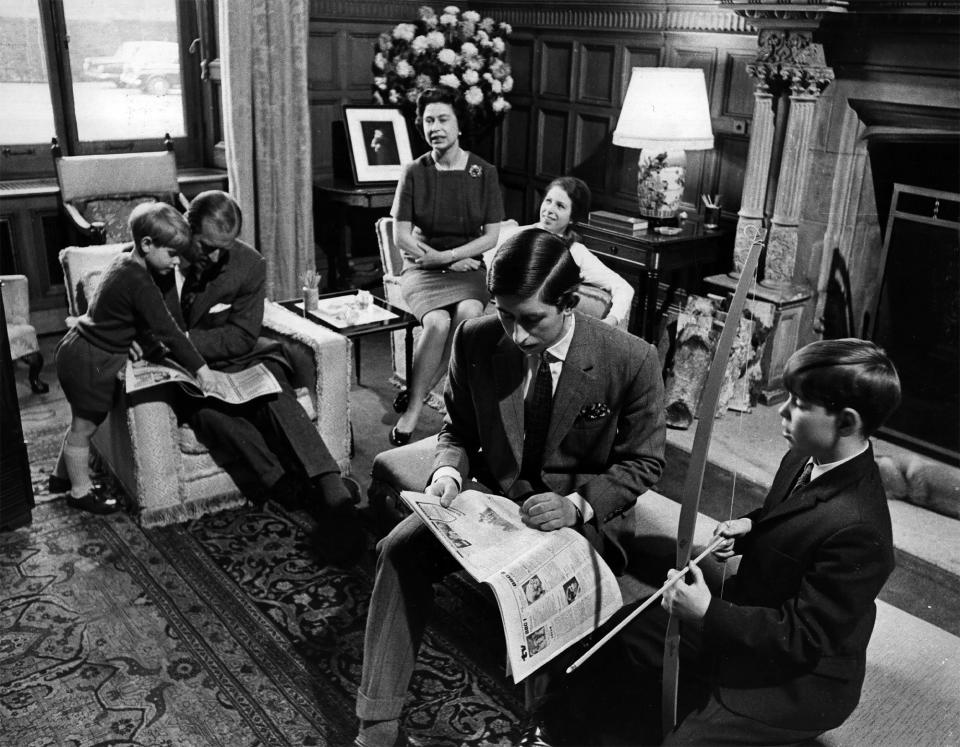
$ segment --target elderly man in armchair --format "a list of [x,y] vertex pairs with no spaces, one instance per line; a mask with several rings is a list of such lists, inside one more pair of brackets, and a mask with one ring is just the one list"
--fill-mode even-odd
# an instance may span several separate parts
[[290,508],[304,507],[317,521],[317,548],[328,561],[341,567],[356,564],[365,549],[366,539],[356,509],[360,490],[353,480],[341,477],[337,463],[296,398],[288,378],[291,366],[280,343],[260,337],[265,297],[266,261],[256,249],[238,239],[243,217],[238,203],[225,192],[211,189],[194,197],[186,214],[195,239],[181,289],[171,282],[164,290],[167,305],[205,360],[215,369],[233,372],[263,362],[283,388],[278,395],[232,406],[207,399],[181,398],[178,415],[192,426],[198,438],[252,500],[261,501],[269,497]]

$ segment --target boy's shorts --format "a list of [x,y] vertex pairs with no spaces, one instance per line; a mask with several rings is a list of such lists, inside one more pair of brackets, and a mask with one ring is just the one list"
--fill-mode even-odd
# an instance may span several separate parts
[[98,424],[102,423],[112,406],[117,386],[117,375],[126,363],[126,355],[106,351],[92,344],[78,334],[75,328],[68,331],[58,346],[55,354],[57,375],[66,398],[71,406],[72,414]]

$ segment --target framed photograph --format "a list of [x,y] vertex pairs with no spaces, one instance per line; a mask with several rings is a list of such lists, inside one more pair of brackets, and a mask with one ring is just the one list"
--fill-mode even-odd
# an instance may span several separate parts
[[403,165],[413,160],[409,135],[406,121],[399,109],[374,106],[343,106],[344,122],[353,175],[356,184],[395,182],[399,179]]

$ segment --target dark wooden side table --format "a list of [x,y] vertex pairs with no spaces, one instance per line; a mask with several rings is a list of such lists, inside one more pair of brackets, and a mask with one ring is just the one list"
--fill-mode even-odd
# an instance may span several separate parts
[[362,210],[370,214],[370,232],[374,232],[375,210],[384,215],[392,205],[396,187],[395,183],[358,186],[346,179],[333,178],[314,181],[314,205],[315,235],[324,223],[329,223],[335,228],[334,242],[322,241],[318,236],[317,243],[321,245],[327,257],[328,271],[328,287],[331,291],[340,289],[341,280],[350,274],[349,262],[352,248],[351,211]]
[[[340,327],[326,320],[317,314],[304,311],[299,305],[301,298],[278,302],[280,306],[351,339],[354,345],[355,370],[358,384],[361,384],[361,337],[370,334],[405,329],[405,355],[406,371],[413,372],[413,328],[419,324],[416,317],[374,295],[372,299],[373,304],[394,314],[395,318],[370,323],[344,326]],[[355,291],[341,291],[319,295],[320,300],[343,297],[355,294]]]
[[724,229],[705,229],[699,224],[687,222],[679,234],[671,236],[648,232],[638,235],[627,234],[577,221],[575,228],[582,238],[583,243],[603,262],[616,271],[629,275],[640,274],[637,290],[640,316],[638,328],[643,338],[654,344],[660,315],[657,308],[658,288],[661,274],[672,273],[672,288],[676,287],[676,275],[682,270],[700,270],[701,275],[709,271],[727,270],[732,260],[732,245],[727,239],[730,233]]

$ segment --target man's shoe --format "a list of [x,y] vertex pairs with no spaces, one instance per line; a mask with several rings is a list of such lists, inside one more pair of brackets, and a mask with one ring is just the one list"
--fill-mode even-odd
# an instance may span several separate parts
[[355,505],[349,504],[324,511],[318,519],[314,537],[317,550],[329,563],[339,568],[345,569],[356,565],[363,556],[367,548],[367,537]]
[[549,736],[544,725],[540,722],[536,722],[527,727],[518,743],[519,747],[552,747],[554,743]]

